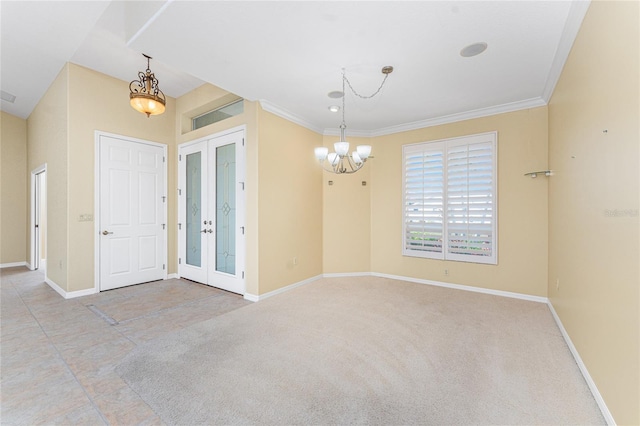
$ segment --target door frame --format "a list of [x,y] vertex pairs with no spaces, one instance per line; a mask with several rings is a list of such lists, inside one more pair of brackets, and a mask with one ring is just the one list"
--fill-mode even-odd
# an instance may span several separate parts
[[[35,241],[38,237],[38,233],[35,232],[36,219],[37,215],[36,208],[39,207],[40,201],[36,199],[37,190],[36,190],[38,175],[47,172],[47,163],[44,163],[31,171],[30,180],[30,258],[29,269],[32,270],[38,269],[36,267],[40,262],[39,255],[40,257],[39,249],[37,253],[36,250],[39,246],[39,241]],[[48,198],[48,193],[46,190],[48,179],[45,179],[45,194]],[[46,265],[45,267],[45,277],[46,275]],[[46,210],[46,202],[44,207]],[[49,241],[45,238],[45,242]]]
[[133,143],[149,145],[159,147],[163,149],[164,185],[167,195],[167,199],[164,205],[164,215],[166,224],[163,262],[167,266],[164,271],[164,279],[168,279],[168,231],[169,227],[168,218],[168,207],[170,198],[168,188],[168,168],[167,145],[160,143],[97,130],[94,133],[94,231],[94,289],[96,293],[100,293],[100,256],[101,252],[100,247],[101,239],[99,238],[100,232],[100,197],[101,193],[100,168],[100,138],[103,136],[125,140]]
[[[234,133],[243,132],[243,140],[246,140],[246,133],[247,135],[246,125],[240,125],[214,133],[189,141],[177,144],[176,147],[176,158],[178,174],[180,173],[180,167],[178,161],[180,153],[180,149],[186,147],[213,139],[222,137]],[[242,285],[243,287],[241,295],[246,295],[246,256],[247,252],[246,243],[246,229],[245,232],[245,239],[242,245]],[[236,172],[241,171],[245,186],[246,188],[246,164],[247,160],[246,149],[246,143],[241,147],[242,153],[242,163],[236,165]],[[178,278],[180,278],[180,267],[179,260],[181,252],[183,248],[183,243],[180,237],[180,230],[176,227],[177,246],[176,261]],[[244,221],[246,226],[247,215],[246,190],[236,192],[236,197],[242,196],[242,212]],[[180,206],[176,204],[177,218],[177,222],[180,222]],[[180,183],[180,176],[178,176],[176,181]]]

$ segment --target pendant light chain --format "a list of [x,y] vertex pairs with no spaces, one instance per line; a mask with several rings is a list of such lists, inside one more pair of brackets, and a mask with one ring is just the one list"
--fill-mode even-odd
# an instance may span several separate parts
[[373,94],[368,96],[357,93],[346,76],[345,70],[343,68],[343,94],[344,92],[344,82],[346,81],[351,91],[357,96],[363,99],[370,99],[374,97],[380,92],[384,85],[388,76],[391,71],[387,72],[383,71],[385,75],[382,82],[379,87]]

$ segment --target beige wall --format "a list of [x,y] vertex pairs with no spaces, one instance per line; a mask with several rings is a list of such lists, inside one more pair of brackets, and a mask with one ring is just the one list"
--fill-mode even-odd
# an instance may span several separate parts
[[[68,93],[69,65],[65,65],[40,101],[27,119],[28,161],[27,173],[42,165],[47,164],[47,227],[46,231],[47,257],[46,277],[66,291],[68,287],[68,150]],[[27,204],[27,212],[30,212],[30,199]],[[93,280],[90,276],[88,283],[93,285]],[[28,243],[28,251],[32,250]]]
[[[543,177],[534,179],[523,176],[527,172],[547,169],[547,107],[536,108],[373,138],[372,145],[376,157],[372,162],[371,225],[372,229],[371,264],[374,272],[459,284],[545,297],[547,290],[547,179]],[[498,266],[417,258],[402,256],[402,206],[401,189],[402,145],[487,132],[498,131]],[[443,273],[446,268],[449,272],[448,277]]]
[[[335,273],[348,273],[371,272],[371,170],[375,169],[377,158],[367,161],[362,169],[354,174],[346,174],[338,175],[324,171],[322,177],[323,207],[323,272],[328,274]],[[359,138],[345,137],[350,144],[350,151],[354,150],[357,145],[371,145],[371,138]],[[336,136],[324,136],[324,144],[333,152],[333,144],[340,139]],[[374,150],[371,155],[375,157],[378,153]],[[316,163],[315,167],[319,169],[320,165]],[[333,181],[333,185],[329,185],[329,181]],[[366,186],[361,185],[364,180]]]
[[27,122],[23,119],[1,111],[0,116],[0,264],[5,264],[23,262],[29,262],[29,256],[27,250],[28,227],[27,196],[29,189],[27,165]]
[[322,274],[323,238],[322,171],[315,161],[313,148],[322,144],[322,136],[314,132],[260,109],[258,114],[259,120],[258,179],[259,183],[258,206],[259,235],[258,239],[260,295],[297,282]]
[[639,220],[638,216],[640,181],[639,147],[640,143],[639,76],[639,2],[592,2],[549,105],[549,164],[556,174],[550,179],[549,198],[549,260],[548,295],[595,383],[618,424],[640,424],[639,288],[640,284]]

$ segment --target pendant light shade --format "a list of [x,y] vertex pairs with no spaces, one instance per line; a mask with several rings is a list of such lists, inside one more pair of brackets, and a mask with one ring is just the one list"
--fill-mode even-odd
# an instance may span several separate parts
[[155,96],[136,95],[135,98],[132,94],[131,98],[130,103],[133,108],[142,113],[145,113],[148,117],[151,115],[158,115],[164,113],[165,109],[165,104],[158,100]]

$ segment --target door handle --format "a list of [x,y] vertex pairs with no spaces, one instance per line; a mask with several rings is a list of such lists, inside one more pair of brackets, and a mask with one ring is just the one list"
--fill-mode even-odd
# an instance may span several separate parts
[[201,233],[206,233],[207,231],[207,229],[203,229],[202,231],[201,229]]
[[106,236],[106,235],[113,234],[113,232],[110,232],[105,230],[101,233]]

